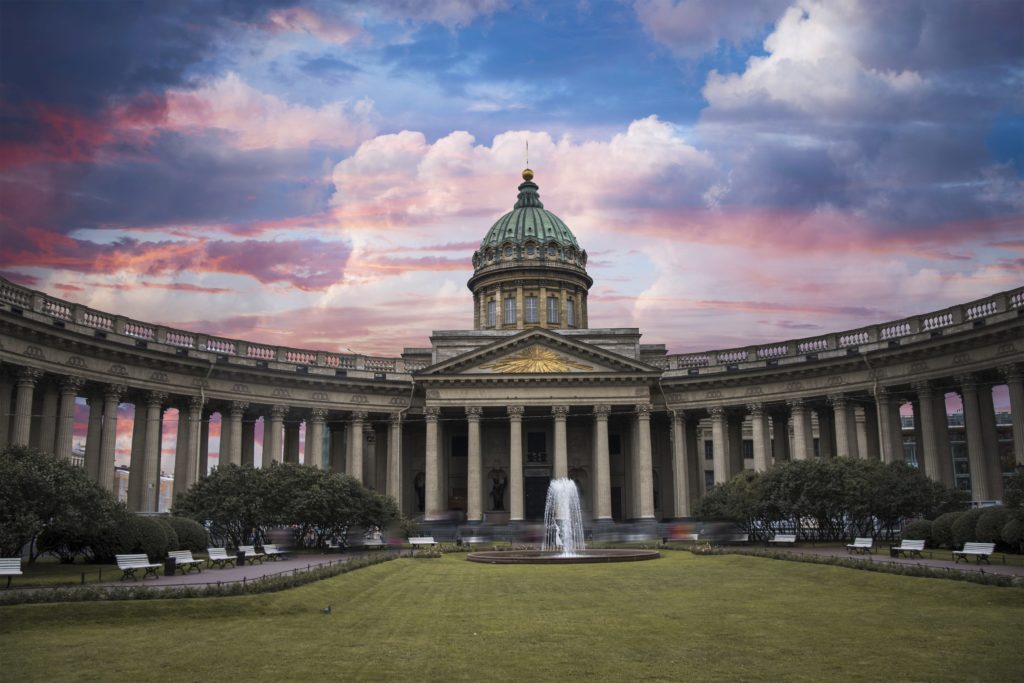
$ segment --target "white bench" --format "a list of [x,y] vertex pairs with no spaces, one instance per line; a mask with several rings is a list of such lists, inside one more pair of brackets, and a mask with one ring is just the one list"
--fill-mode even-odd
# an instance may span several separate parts
[[462,545],[467,546],[471,548],[477,545],[481,545],[493,542],[493,539],[482,536],[469,536],[461,539]]
[[995,543],[975,542],[966,542],[961,551],[953,551],[952,553],[955,563],[958,563],[960,558],[964,558],[968,563],[971,556],[976,556],[979,564],[982,560],[990,564],[989,556],[994,553]]
[[228,563],[234,565],[237,561],[237,556],[228,554],[226,548],[220,547],[218,548],[208,547],[208,567],[218,566],[220,568],[225,568]]
[[432,546],[437,545],[437,543],[432,536],[426,536],[424,537],[409,537],[409,541],[410,545],[414,546]]
[[768,540],[768,543],[781,544],[786,544],[795,545],[796,541],[796,534],[775,534],[772,538]]
[[873,539],[868,537],[857,537],[852,544],[847,544],[847,549],[848,553],[856,552],[863,553],[871,553],[873,546]]
[[903,539],[900,546],[890,546],[890,551],[905,556],[910,555],[920,557],[925,545],[925,540],[917,540]]
[[365,549],[383,549],[385,542],[378,533],[372,536],[365,538],[360,538],[353,542],[350,548],[354,550]]
[[21,568],[21,557],[15,557],[13,558],[0,558],[0,576],[7,576],[7,588],[10,588],[11,583],[13,576],[23,575]]
[[194,559],[190,550],[168,551],[168,556],[175,559],[176,563],[176,570],[181,570],[181,574],[186,574],[194,570],[201,572],[203,560]]
[[340,552],[344,549],[342,545],[338,543],[336,539],[329,539],[326,543],[326,548],[327,552]]
[[153,576],[153,578],[159,578],[156,571],[163,565],[158,563],[150,563],[146,554],[124,554],[115,556],[116,561],[118,568],[122,570],[123,574],[120,580],[128,578],[137,579],[135,572],[139,570],[144,570],[144,579],[149,576]]
[[285,559],[288,554],[288,551],[274,544],[263,544],[263,553],[269,558],[274,560],[281,559]]
[[255,550],[255,546],[251,545],[238,545],[238,551],[246,553],[244,559],[248,561],[250,565],[258,562],[262,564],[266,556],[264,553],[260,553]]

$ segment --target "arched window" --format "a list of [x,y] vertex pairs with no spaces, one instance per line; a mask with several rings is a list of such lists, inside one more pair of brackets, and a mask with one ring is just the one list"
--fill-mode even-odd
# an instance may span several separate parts
[[532,243],[526,243],[526,254],[531,257],[536,255],[536,245]]

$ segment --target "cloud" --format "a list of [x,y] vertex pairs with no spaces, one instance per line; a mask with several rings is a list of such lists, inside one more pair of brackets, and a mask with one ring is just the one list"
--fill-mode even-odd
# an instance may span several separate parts
[[646,30],[658,41],[682,57],[693,58],[716,50],[721,42],[739,45],[753,39],[780,16],[791,0],[636,0],[633,4],[637,17]]
[[305,32],[325,42],[341,46],[345,46],[362,33],[361,27],[346,18],[335,16],[328,16],[303,7],[291,7],[270,11],[265,27],[270,33],[289,32]]

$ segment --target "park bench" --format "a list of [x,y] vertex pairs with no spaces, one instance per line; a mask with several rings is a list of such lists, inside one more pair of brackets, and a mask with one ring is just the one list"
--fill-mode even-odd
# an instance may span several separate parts
[[869,554],[872,550],[873,546],[873,538],[857,537],[852,544],[847,544],[847,549],[848,553],[857,552]]
[[264,553],[260,553],[255,550],[255,546],[251,545],[238,545],[238,552],[245,552],[245,560],[248,560],[250,565],[254,564],[258,562],[262,564],[266,556]]
[[385,542],[378,533],[370,537],[357,539],[351,544],[350,548],[354,550],[383,549]]
[[410,545],[414,546],[432,546],[437,545],[437,543],[432,536],[424,536],[422,537],[409,537],[409,541]]
[[772,538],[768,540],[768,543],[775,544],[784,544],[795,545],[796,541],[796,534],[775,534]]
[[13,576],[22,575],[23,573],[21,569],[21,561],[20,557],[15,557],[13,558],[0,558],[0,576],[7,576],[7,588],[10,588],[11,583]]
[[903,539],[900,546],[890,546],[891,553],[893,553],[904,556],[910,555],[920,557],[925,545],[925,540],[917,540]]
[[130,577],[134,580],[138,578],[135,573],[139,570],[144,570],[144,579],[151,575],[155,578],[159,578],[157,574],[157,570],[164,565],[157,563],[150,563],[146,554],[125,554],[121,555],[115,555],[116,562],[118,567],[123,573],[120,581]]
[[201,573],[203,560],[193,558],[191,550],[168,551],[168,558],[175,558],[176,566],[176,570],[180,570],[182,574],[186,574],[194,570]]
[[232,565],[236,564],[237,558],[235,555],[228,555],[226,548],[220,547],[218,548],[208,547],[208,562],[210,567],[216,566],[220,568],[225,568],[229,562]]
[[492,542],[492,539],[482,536],[468,536],[462,538],[461,541],[462,545],[472,548],[473,546],[486,544]]
[[269,558],[275,560],[280,559],[285,559],[288,554],[288,551],[274,544],[265,544],[262,546],[264,554]]
[[955,563],[958,563],[960,558],[965,558],[969,563],[969,559],[972,555],[976,557],[979,564],[982,560],[990,564],[989,557],[994,551],[995,547],[995,543],[974,542],[966,542],[961,551],[953,551],[952,553]]
[[345,547],[335,539],[329,539],[326,543],[326,552],[341,552]]

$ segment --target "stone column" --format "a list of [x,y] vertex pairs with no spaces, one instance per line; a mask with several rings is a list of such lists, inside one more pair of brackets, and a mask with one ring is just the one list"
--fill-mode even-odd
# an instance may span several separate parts
[[991,500],[986,462],[984,455],[984,449],[981,418],[979,413],[978,400],[978,389],[976,381],[972,375],[963,375],[956,378],[961,388],[961,394],[964,414],[972,498],[975,501]]
[[439,424],[440,408],[428,406],[424,410],[426,429],[425,452],[425,511],[424,520],[429,521],[438,520],[444,511],[442,507],[439,459]]
[[347,456],[347,473],[362,483],[364,482],[363,475],[363,457],[365,437],[363,432],[365,421],[368,417],[368,412],[357,411],[352,413],[349,436],[349,447]]
[[761,403],[748,404],[747,409],[751,416],[753,448],[754,470],[758,472],[767,471],[769,464],[769,457],[771,450],[771,444],[767,416]]
[[1024,370],[1015,366],[1004,366],[1001,371],[1008,387],[1011,415],[1013,443],[1016,467],[1024,467]]
[[[867,420],[868,422],[867,411],[864,406],[852,408],[857,445],[857,457],[865,460],[869,458],[868,435]],[[873,432],[877,438],[877,428]]]
[[0,448],[6,447],[9,443],[12,412],[12,397],[14,385],[10,378],[6,375],[0,374]]
[[217,410],[220,416],[220,432],[218,446],[218,467],[226,466],[230,461],[230,430],[231,424],[230,419],[229,408],[222,407]]
[[234,401],[230,403],[229,412],[229,419],[230,423],[228,441],[228,456],[230,464],[241,465],[242,459],[242,418],[244,411],[248,408],[249,403],[240,401]]
[[551,408],[554,418],[554,459],[553,478],[557,479],[568,477],[567,449],[566,430],[566,422],[569,406],[557,405]]
[[338,473],[344,473],[345,470],[346,432],[344,424],[338,423],[330,423],[330,463],[331,471]]
[[402,421],[403,417],[402,413],[396,411],[391,414],[390,418],[388,440],[388,452],[386,482],[386,494],[394,499],[398,505],[400,513],[403,512],[402,495]]
[[209,451],[210,421],[212,413],[209,409],[204,407],[202,411],[202,415],[200,431],[200,445],[198,459],[198,468],[199,476],[204,477],[208,475],[210,470],[209,463]]
[[[118,408],[121,396],[128,391],[125,385],[107,385],[104,391],[102,409],[101,432],[98,436],[98,451],[96,481],[108,491],[115,491],[115,462],[118,415]],[[94,410],[99,418],[100,408],[95,398],[94,408],[90,410],[90,433],[92,425],[92,414]],[[92,435],[87,437],[87,444]]]
[[129,469],[129,479],[127,489],[127,505],[131,511],[141,511],[144,499],[143,492],[146,484],[145,473],[145,454],[147,423],[146,416],[146,406],[142,401],[135,399],[133,407],[133,422]]
[[242,417],[241,426],[241,464],[244,466],[254,467],[256,465],[255,458],[255,429],[257,416],[249,412],[245,412]]
[[517,522],[524,520],[524,487],[522,433],[522,420],[525,407],[517,405],[507,406],[507,411],[509,419],[510,477],[510,521]]
[[269,424],[264,435],[264,446],[262,456],[262,467],[268,467],[273,462],[282,462],[282,434],[284,417],[287,411],[287,407],[282,405],[272,405],[270,411]]
[[730,479],[744,470],[743,431],[743,416],[727,409],[726,416],[728,467],[728,478]]
[[997,500],[1002,499],[1003,489],[1002,467],[999,456],[998,434],[995,417],[995,411],[992,393],[992,385],[986,384],[978,386],[978,406],[982,427],[982,436],[983,450],[988,476],[989,495],[991,500]]
[[56,454],[55,444],[58,419],[58,412],[60,400],[60,393],[56,387],[47,385],[43,391],[40,414],[38,434],[33,434],[31,439],[40,450],[47,453]]
[[608,419],[610,412],[610,405],[594,405],[595,419],[595,493],[596,497],[595,516],[596,521],[611,521],[612,517],[611,504],[610,464],[608,430]]
[[173,475],[173,495],[175,496],[186,491],[189,485],[188,480],[188,472],[191,462],[190,454],[191,446],[189,442],[190,428],[188,412],[183,405],[179,403],[175,447],[175,463]]
[[302,420],[294,417],[284,422],[284,462],[288,463],[299,464],[299,459],[300,431]]
[[933,422],[937,454],[936,458],[938,466],[937,480],[949,487],[955,486],[949,430],[949,421],[944,390],[935,395],[933,402]]
[[202,430],[203,425],[202,410],[204,402],[202,397],[193,396],[188,399],[187,411],[189,427],[188,437],[189,449],[187,455],[188,466],[185,471],[186,478],[183,490],[187,490],[198,481],[201,476],[205,476],[206,472],[201,468]]
[[879,387],[875,393],[877,411],[879,442],[882,461],[886,463],[896,462],[898,455],[892,452],[893,438],[892,434],[891,407],[891,397],[886,387]]
[[323,458],[323,442],[324,426],[326,415],[326,410],[319,408],[314,408],[311,412],[311,419],[307,422],[308,430],[306,436],[306,448],[305,457],[307,465],[312,465],[318,469],[324,469]]
[[937,481],[941,481],[941,475],[939,461],[939,451],[937,443],[937,431],[935,427],[935,419],[934,396],[932,388],[928,381],[921,381],[913,384],[913,388],[917,394],[919,411],[915,415],[915,426],[919,425],[921,438],[919,458],[919,465],[923,465],[923,469],[927,477]]
[[713,464],[714,468],[714,484],[724,484],[728,479],[727,425],[726,409],[721,406],[714,406],[709,409],[712,421]]
[[150,392],[146,401],[146,418],[144,464],[142,480],[143,484],[140,511],[149,512],[158,512],[158,507],[160,473],[161,433],[163,410],[162,403],[166,398],[166,394],[158,392]]
[[465,409],[468,425],[467,448],[468,452],[467,463],[467,522],[472,523],[482,521],[481,480],[481,450],[480,431],[481,407],[471,406]]
[[74,376],[67,376],[61,379],[59,399],[58,418],[54,448],[55,455],[59,458],[70,460],[72,455],[72,446],[74,427],[75,400],[84,383],[82,378]]
[[835,423],[835,418],[830,405],[826,405],[818,404],[814,411],[818,419],[819,447],[818,451],[821,458],[831,459],[836,457],[835,440],[835,435],[834,431]]
[[779,409],[772,412],[772,454],[774,464],[790,461],[790,447],[788,420],[787,415]]
[[42,372],[32,368],[24,368],[18,373],[13,426],[11,433],[11,443],[15,445],[28,446],[30,441],[34,389],[38,381],[42,376]]
[[[85,454],[85,470],[89,480],[102,484],[100,477],[101,466],[100,461],[100,449],[103,424],[103,414],[104,406],[101,398],[97,396],[87,397],[86,401],[89,411],[87,430]],[[112,482],[112,468],[111,470],[111,486]]]
[[803,399],[793,399],[787,402],[791,410],[793,426],[793,460],[797,461],[806,460],[813,457],[813,435],[811,427],[811,416]]
[[842,458],[858,458],[858,453],[856,437],[856,426],[852,406],[846,396],[842,394],[834,394],[827,397],[833,408],[836,446],[836,456]]
[[881,422],[879,418],[877,403],[868,402],[863,405],[865,432],[866,455],[867,459],[876,460],[882,460],[881,447]]
[[[689,461],[692,455],[688,453],[687,425],[685,419],[685,414],[681,411],[671,411],[671,438],[673,473],[673,497],[674,501],[673,518],[680,519],[690,517],[690,504]],[[607,435],[605,444],[607,449]]]
[[639,484],[639,519],[654,520],[653,490],[653,467],[651,445],[650,420],[650,413],[652,406],[648,404],[637,404],[635,409],[637,414],[637,471],[637,480]]

